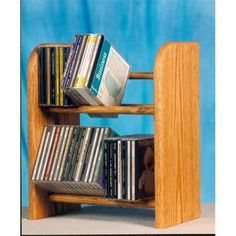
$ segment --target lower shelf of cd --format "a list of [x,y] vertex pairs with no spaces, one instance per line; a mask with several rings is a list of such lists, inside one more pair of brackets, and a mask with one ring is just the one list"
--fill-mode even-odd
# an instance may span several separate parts
[[92,195],[98,196],[102,196],[104,195],[104,191],[102,187],[98,184],[93,182],[90,183],[69,181],[31,181],[40,187],[48,192],[60,193],[73,194]]
[[71,203],[88,204],[104,205],[117,206],[137,207],[150,208],[155,208],[155,202],[153,198],[149,198],[142,200],[131,201],[127,200],[122,200],[106,198],[104,196],[104,190],[98,183],[92,182],[84,182],[80,181],[76,182],[70,181],[38,181],[34,180],[31,182],[37,185],[49,194],[49,200],[55,202]]
[[49,197],[49,201],[56,202],[72,203],[83,204],[105,205],[112,206],[134,207],[147,208],[155,208],[155,201],[154,199],[150,199],[133,202],[129,201],[123,201],[111,199],[103,198],[105,197],[89,196],[74,195],[64,194],[50,194]]

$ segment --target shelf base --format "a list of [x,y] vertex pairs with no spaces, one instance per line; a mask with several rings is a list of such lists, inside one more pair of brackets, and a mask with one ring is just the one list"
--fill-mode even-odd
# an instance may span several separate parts
[[153,199],[144,200],[136,202],[121,201],[103,198],[104,197],[86,196],[77,195],[57,194],[52,194],[50,195],[49,196],[49,200],[53,202],[75,203],[84,204],[104,205],[113,206],[133,207],[148,208],[155,208],[155,200]]

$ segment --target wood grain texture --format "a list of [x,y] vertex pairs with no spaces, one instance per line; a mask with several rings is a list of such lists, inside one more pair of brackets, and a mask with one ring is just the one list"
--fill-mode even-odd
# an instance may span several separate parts
[[39,69],[37,49],[34,49],[29,58],[27,75],[28,81],[27,80],[28,98],[28,149],[29,171],[29,214],[28,212],[29,219],[38,219],[42,218],[47,217],[54,214],[55,210],[55,205],[48,201],[48,194],[42,190],[40,188],[30,181],[38,148],[40,141],[41,136],[44,125],[54,122],[53,121],[52,117],[42,112],[38,106],[38,80]]
[[155,203],[153,199],[136,202],[119,201],[117,200],[107,199],[102,197],[88,196],[73,195],[63,194],[51,194],[49,197],[50,201],[56,202],[73,203],[89,204],[102,205],[117,206],[136,207],[140,207],[153,208],[155,207],[154,203]]
[[156,57],[154,72],[154,110],[155,132],[155,208],[155,221],[156,227],[161,228],[167,227],[193,219],[200,217],[200,181],[199,160],[200,156],[199,117],[199,49],[197,43],[170,43],[162,46]]
[[52,113],[83,113],[98,114],[96,113],[105,114],[144,114],[149,115],[153,114],[153,105],[151,104],[144,104],[146,105],[140,104],[124,104],[126,105],[116,106],[90,106],[70,107],[61,108],[55,107],[45,107],[41,108],[44,109],[46,113],[47,112]]
[[78,204],[76,205],[72,204],[56,203],[50,202],[48,197],[48,193],[41,189],[31,181],[32,173],[42,133],[44,125],[51,124],[79,124],[79,114],[48,114],[43,111],[38,105],[38,101],[39,73],[39,69],[38,56],[37,49],[34,49],[31,54],[29,59],[28,66],[27,76],[28,98],[27,102],[28,104],[28,149],[29,171],[29,199],[28,218],[34,220],[39,219],[51,216],[57,214],[63,214],[68,211],[81,208]]

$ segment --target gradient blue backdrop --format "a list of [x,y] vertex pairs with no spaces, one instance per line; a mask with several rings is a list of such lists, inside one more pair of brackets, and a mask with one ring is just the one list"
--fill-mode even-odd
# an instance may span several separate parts
[[[27,89],[26,75],[27,69],[27,63],[30,53],[35,46],[41,43],[52,42],[72,42],[73,36],[78,33],[92,33],[96,32],[103,33],[132,66],[132,71],[152,71],[155,56],[159,47],[164,43],[170,41],[200,41],[200,77],[201,119],[201,198],[203,202],[213,202],[215,198],[215,115],[215,79],[215,63],[215,14],[215,2],[210,0],[143,0],[115,0],[111,1],[105,0],[96,1],[64,0],[21,0],[21,49],[22,113],[22,149],[21,153],[22,163],[22,206],[28,206],[28,168],[27,135],[27,109],[26,105]],[[118,119],[110,119],[90,118],[86,115],[82,115],[82,124],[110,125],[121,134],[140,133],[153,133],[153,116],[136,116],[120,115]],[[152,81],[129,81],[123,102],[136,103],[152,103],[153,94],[152,89]]]

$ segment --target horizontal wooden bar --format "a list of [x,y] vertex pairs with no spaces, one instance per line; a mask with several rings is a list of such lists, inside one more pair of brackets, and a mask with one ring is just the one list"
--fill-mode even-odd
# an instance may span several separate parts
[[152,115],[154,110],[152,104],[123,104],[125,105],[117,106],[89,106],[69,107],[64,108],[56,107],[43,107],[44,110],[48,112],[55,113],[80,113],[99,114],[135,114]]
[[153,79],[153,73],[151,72],[131,72],[129,78],[130,79]]
[[152,208],[156,207],[155,206],[155,202],[154,199],[138,201],[136,202],[132,202],[116,200],[108,199],[102,197],[88,196],[75,195],[61,194],[52,194],[50,195],[49,196],[49,201],[56,202],[73,203],[86,204],[103,205],[116,206],[133,207]]

